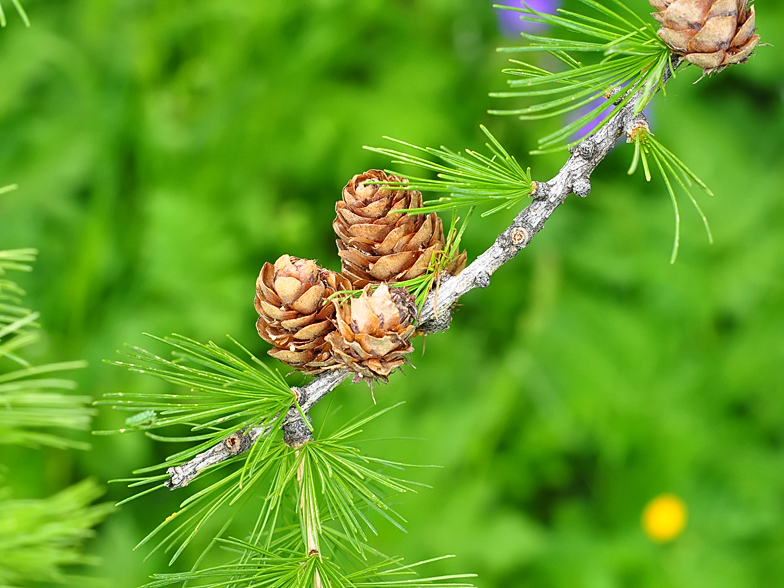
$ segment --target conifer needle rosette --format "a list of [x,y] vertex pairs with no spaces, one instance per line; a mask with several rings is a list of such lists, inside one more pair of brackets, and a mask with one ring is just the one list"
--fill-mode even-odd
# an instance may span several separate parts
[[281,586],[347,588],[393,586],[458,588],[471,586],[462,581],[474,575],[461,574],[435,577],[421,577],[416,574],[419,567],[444,558],[439,558],[407,565],[399,558],[389,558],[366,544],[368,535],[378,533],[371,517],[373,512],[402,531],[405,519],[389,505],[392,498],[406,492],[412,492],[423,485],[389,474],[413,466],[365,455],[353,442],[368,423],[395,407],[390,407],[353,422],[332,433],[320,432],[316,438],[296,448],[282,446],[268,456],[267,462],[272,464],[265,499],[256,515],[252,531],[245,540],[218,537],[214,543],[234,556],[231,562],[188,572],[157,574],[145,588],[158,588],[184,582],[198,586]]
[[87,362],[79,361],[65,362],[43,365],[34,365],[23,356],[23,351],[40,340],[39,314],[24,306],[23,299],[25,292],[17,283],[4,277],[11,271],[31,272],[38,252],[30,248],[0,251],[0,407],[0,445],[22,445],[30,447],[48,446],[60,449],[89,449],[89,444],[52,431],[65,428],[80,430],[89,429],[95,410],[89,407],[90,397],[73,395],[72,391],[77,388],[76,383],[64,376],[64,372],[85,368]]
[[[499,48],[500,53],[548,53],[562,63],[564,69],[551,71],[532,63],[510,60],[515,66],[504,71],[514,78],[509,81],[512,91],[493,93],[493,97],[531,99],[534,103],[524,108],[491,110],[493,114],[518,116],[522,120],[539,120],[566,115],[578,111],[582,114],[552,133],[540,139],[538,153],[556,151],[577,143],[572,137],[587,124],[598,121],[597,130],[635,98],[635,114],[642,112],[659,89],[664,89],[663,80],[667,68],[673,69],[670,49],[658,36],[651,20],[644,20],[620,0],[611,0],[601,3],[591,0],[578,0],[591,10],[585,14],[558,9],[557,14],[547,14],[531,9],[497,5],[495,7],[518,12],[523,21],[548,25],[562,38],[520,33],[530,44],[521,47]],[[608,97],[617,96],[615,103],[608,103]]]
[[651,20],[644,20],[621,0],[608,0],[602,3],[591,0],[578,0],[591,11],[587,14],[558,9],[556,14],[549,14],[526,8],[496,5],[497,8],[518,12],[523,21],[551,26],[562,38],[521,33],[529,42],[528,46],[500,48],[505,53],[547,53],[561,62],[564,69],[550,71],[534,63],[512,60],[513,67],[504,71],[515,79],[509,81],[512,91],[492,93],[493,97],[531,99],[534,104],[522,108],[491,110],[493,114],[518,116],[522,120],[540,120],[576,112],[580,114],[556,131],[540,139],[538,153],[555,151],[577,143],[573,136],[584,127],[597,121],[596,129],[600,128],[632,100],[636,100],[634,115],[642,112],[659,89],[665,91],[663,81],[668,68],[674,74],[673,55],[701,68],[707,75],[747,60],[761,39],[755,33],[755,11],[748,0],[650,0],[650,4],[658,11],[652,15],[661,26],[657,32]]
[[710,243],[713,244],[713,237],[708,220],[701,207],[693,195],[690,188],[695,185],[710,197],[714,195],[705,183],[678,158],[658,141],[651,132],[646,121],[642,119],[631,127],[627,136],[627,142],[634,144],[634,155],[628,174],[633,175],[641,161],[646,180],[651,182],[651,162],[654,163],[665,184],[672,203],[675,217],[675,236],[671,259],[671,264],[676,261],[680,244],[680,209],[673,186],[677,184],[683,189],[696,209],[702,221]]
[[[490,152],[489,156],[466,148],[465,153],[453,151],[443,146],[439,149],[428,147],[424,148],[388,137],[384,138],[406,147],[409,152],[383,148],[364,147],[365,149],[385,155],[392,159],[392,163],[404,165],[436,173],[435,179],[407,175],[402,180],[393,175],[385,184],[391,187],[406,187],[410,190],[448,194],[436,200],[426,200],[418,210],[423,214],[464,208],[491,207],[480,215],[487,216],[500,211],[513,208],[532,194],[534,187],[529,168],[525,170],[517,161],[484,126],[479,126],[488,140],[486,144]],[[416,155],[417,151],[428,157]]]
[[[254,433],[255,441],[249,450],[211,467],[208,472],[222,475],[183,499],[179,509],[160,524],[139,543],[138,548],[159,537],[151,553],[159,549],[174,551],[170,561],[176,560],[197,534],[218,513],[227,510],[223,520],[229,522],[274,466],[276,457],[286,446],[276,442],[276,435],[291,405],[299,408],[294,393],[283,377],[234,341],[244,357],[229,351],[211,342],[203,344],[178,334],[163,338],[151,337],[173,350],[170,360],[139,347],[130,347],[125,354],[131,362],[106,362],[138,373],[151,375],[186,389],[167,392],[111,393],[95,404],[110,406],[116,410],[133,413],[122,429],[96,432],[96,434],[111,434],[142,431],[153,440],[171,443],[185,444],[185,448],[166,457],[163,462],[133,471],[135,477],[112,481],[128,483],[130,488],[143,488],[119,504],[124,503],[163,488],[170,479],[169,468],[176,469],[200,454],[224,442],[238,431],[243,435]],[[197,481],[201,485],[210,478],[203,474]],[[153,431],[166,427],[168,436]]]
[[[35,365],[25,358],[24,350],[40,339],[38,314],[23,305],[24,290],[6,276],[9,271],[30,272],[37,255],[36,249],[0,250],[0,445],[18,445],[28,448],[89,449],[90,445],[62,433],[62,429],[79,430],[89,429],[95,410],[90,407],[91,397],[72,394],[77,384],[65,376],[63,372],[86,367],[86,362],[78,361],[41,365]],[[70,566],[92,565],[96,560],[83,552],[82,543],[93,534],[93,530],[114,508],[107,504],[92,504],[105,492],[94,480],[85,480],[46,498],[26,499],[14,498],[5,478],[6,468],[0,465],[0,584],[11,586],[78,584],[79,580],[68,572]],[[0,194],[9,189],[0,187]]]

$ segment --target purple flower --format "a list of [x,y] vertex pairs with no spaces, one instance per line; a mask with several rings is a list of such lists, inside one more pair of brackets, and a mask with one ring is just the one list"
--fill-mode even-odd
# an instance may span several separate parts
[[581,140],[595,131],[601,123],[614,108],[612,104],[604,97],[600,97],[570,113],[567,117],[567,123],[571,123],[581,118],[603,104],[608,106],[603,110],[598,112],[594,118],[583,126],[580,130],[570,137],[570,141],[574,141]]
[[[530,33],[539,33],[546,29],[547,25],[529,22],[521,20],[522,13],[512,10],[508,10],[497,8],[496,11],[498,19],[499,30],[506,36],[515,38],[519,36],[521,32]],[[513,8],[522,8],[529,7],[534,10],[543,13],[554,14],[561,4],[560,0],[505,0],[504,4]]]

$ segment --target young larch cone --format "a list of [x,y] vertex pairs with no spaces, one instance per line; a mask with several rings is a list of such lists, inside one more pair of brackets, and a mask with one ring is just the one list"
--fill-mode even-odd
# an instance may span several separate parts
[[402,288],[389,288],[385,283],[374,291],[371,285],[366,286],[361,296],[337,305],[335,320],[338,329],[326,335],[326,339],[331,347],[331,353],[340,360],[342,366],[355,373],[354,381],[364,378],[371,382],[376,379],[387,381],[389,374],[405,362],[405,355],[414,351],[409,341],[415,330],[416,308],[413,297]]
[[[442,221],[435,213],[416,215],[395,212],[400,210],[422,208],[422,195],[419,191],[392,188],[363,183],[367,181],[392,182],[403,182],[402,178],[377,170],[371,170],[353,177],[343,189],[342,199],[336,203],[337,216],[332,226],[338,237],[337,243],[342,263],[342,272],[353,284],[355,288],[361,288],[370,283],[377,284],[382,282],[393,283],[420,277],[426,273],[433,255],[446,247]],[[464,252],[445,269],[454,275],[465,267]]]
[[265,263],[256,282],[255,308],[259,314],[257,329],[260,336],[274,347],[268,353],[280,361],[307,373],[317,373],[336,363],[325,344],[325,336],[335,329],[332,319],[335,312],[335,305],[326,299],[337,291],[352,289],[349,281],[339,274],[319,267],[314,261],[283,255],[273,264]]
[[726,67],[746,61],[758,43],[760,38],[755,32],[755,12],[748,0],[649,0],[651,5],[659,11],[652,15],[662,26],[657,33],[674,53],[682,56],[684,60],[701,68],[708,74],[720,71]]

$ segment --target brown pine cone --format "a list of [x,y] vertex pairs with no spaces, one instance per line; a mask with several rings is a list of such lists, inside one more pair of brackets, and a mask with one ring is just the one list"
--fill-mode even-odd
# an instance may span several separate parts
[[760,36],[755,34],[755,12],[748,0],[649,0],[651,5],[659,11],[652,15],[662,26],[657,33],[675,54],[682,55],[684,60],[701,68],[708,74],[720,71],[728,66],[746,61],[758,43]]
[[415,329],[413,324],[417,314],[413,297],[402,288],[390,288],[384,283],[373,292],[372,286],[366,286],[361,296],[338,305],[335,320],[338,328],[325,337],[331,348],[331,353],[341,362],[343,367],[355,373],[354,381],[364,378],[370,381],[377,379],[386,382],[390,373],[401,366],[405,360],[405,355],[414,351],[409,341]]
[[326,299],[337,291],[352,289],[349,281],[339,274],[319,267],[314,261],[283,255],[273,264],[265,263],[256,282],[255,308],[259,314],[257,329],[260,336],[275,347],[267,353],[281,361],[307,373],[317,373],[336,363],[325,344],[325,336],[336,328],[331,320],[335,312],[335,305]]
[[[442,222],[435,213],[424,215],[399,214],[393,211],[423,207],[421,192],[364,184],[365,181],[402,182],[402,178],[377,170],[371,170],[353,177],[343,189],[342,200],[336,203],[336,218],[332,225],[339,238],[337,242],[342,263],[342,273],[351,280],[355,288],[361,288],[368,284],[393,283],[420,277],[426,273],[432,256],[446,247]],[[466,266],[464,253],[446,269],[455,276]]]

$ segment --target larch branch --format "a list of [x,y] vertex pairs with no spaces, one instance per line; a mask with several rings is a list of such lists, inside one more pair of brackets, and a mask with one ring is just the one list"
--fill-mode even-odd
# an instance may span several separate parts
[[[419,331],[425,333],[445,331],[449,327],[454,306],[462,296],[474,289],[488,287],[494,272],[516,256],[544,226],[551,215],[572,193],[586,198],[591,190],[591,174],[622,137],[627,135],[634,125],[644,118],[644,114],[633,114],[640,99],[639,93],[614,115],[595,133],[587,137],[572,149],[570,156],[557,175],[547,182],[537,182],[532,202],[518,214],[510,226],[498,236],[494,243],[457,276],[443,275],[437,292],[430,292],[419,318]],[[172,490],[186,486],[203,470],[245,452],[261,437],[271,432],[271,427],[259,426],[235,432],[225,440],[180,466],[169,468],[170,479],[164,484]],[[323,373],[301,388],[294,389],[299,395],[300,407],[306,415],[312,407],[352,374],[345,370],[335,370]],[[291,407],[283,423],[284,436],[289,446],[296,446],[309,438],[310,432],[296,408]],[[663,78],[665,84],[672,74],[669,69]]]

